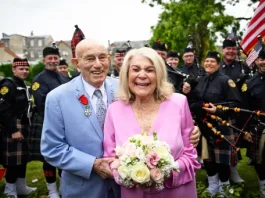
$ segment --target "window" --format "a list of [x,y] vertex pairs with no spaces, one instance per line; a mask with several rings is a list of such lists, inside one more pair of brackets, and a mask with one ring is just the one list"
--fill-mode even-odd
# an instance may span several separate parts
[[34,55],[34,51],[31,51],[30,54],[31,58],[32,58],[36,57]]
[[5,47],[8,48],[9,47],[8,43],[9,44],[7,40],[5,43]]
[[42,40],[38,40],[38,46],[40,46],[41,48],[42,44]]
[[38,57],[41,58],[42,58],[42,51],[38,51]]
[[30,40],[30,46],[33,47],[34,45],[34,40]]

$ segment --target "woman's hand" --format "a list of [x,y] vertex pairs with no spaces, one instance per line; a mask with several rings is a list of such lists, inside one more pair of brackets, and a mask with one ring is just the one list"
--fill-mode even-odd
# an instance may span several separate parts
[[191,90],[191,87],[189,83],[185,82],[184,81],[182,92],[185,94],[189,94]]
[[208,112],[208,113],[215,114],[217,107],[211,103],[209,103],[209,107],[204,107],[202,108]]
[[200,132],[198,127],[196,126],[195,126],[190,136],[190,140],[191,144],[193,144],[194,147],[197,147],[198,144],[200,139]]

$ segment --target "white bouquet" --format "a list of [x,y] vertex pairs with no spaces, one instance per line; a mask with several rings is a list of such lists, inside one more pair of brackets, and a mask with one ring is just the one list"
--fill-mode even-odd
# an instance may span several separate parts
[[174,161],[174,159],[171,154],[170,149],[167,143],[158,140],[156,131],[153,134],[153,136],[149,136],[143,132],[142,134],[138,134],[131,137],[125,142],[123,146],[117,146],[115,149],[116,155],[118,159],[114,160],[111,167],[117,171],[118,175],[118,179],[120,183],[127,187],[131,187],[136,186],[140,187],[147,188],[155,187],[156,190],[162,190],[164,187],[164,181],[169,178],[173,170],[179,172],[178,167],[178,163]]

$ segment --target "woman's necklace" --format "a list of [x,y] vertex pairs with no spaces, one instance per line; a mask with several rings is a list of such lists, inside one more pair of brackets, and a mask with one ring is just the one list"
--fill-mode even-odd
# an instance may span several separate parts
[[150,102],[152,103],[145,104],[141,104],[133,103],[132,106],[134,113],[138,122],[140,126],[143,131],[149,133],[153,125],[159,109],[160,104],[155,102]]

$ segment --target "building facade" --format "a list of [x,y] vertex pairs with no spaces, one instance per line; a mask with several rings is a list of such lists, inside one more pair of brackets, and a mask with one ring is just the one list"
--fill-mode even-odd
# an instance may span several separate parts
[[[32,63],[42,61],[43,58],[42,53],[43,49],[48,46],[52,46],[53,40],[53,39],[50,35],[34,36],[32,31],[31,36],[25,36],[17,34],[8,35],[4,33],[3,32],[1,42],[4,43],[5,48],[10,50],[15,53],[18,57],[22,58],[26,58]],[[4,60],[0,59],[0,63]]]

